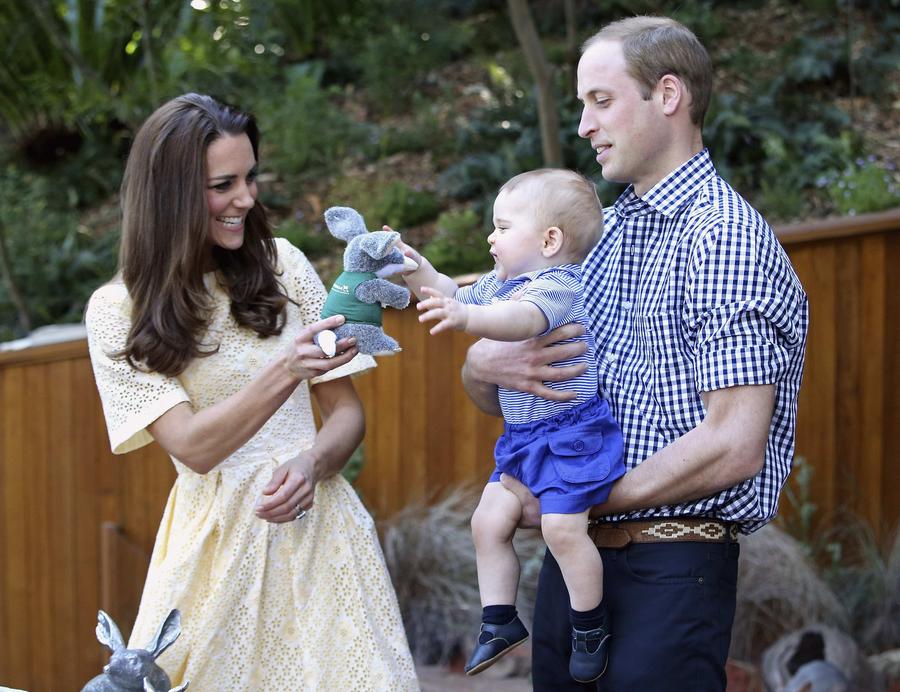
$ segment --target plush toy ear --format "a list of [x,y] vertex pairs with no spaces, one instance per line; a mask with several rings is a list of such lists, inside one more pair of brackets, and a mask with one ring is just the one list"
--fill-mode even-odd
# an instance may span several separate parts
[[361,250],[374,259],[382,259],[389,255],[400,238],[400,234],[395,231],[374,231],[359,239],[358,246]]
[[349,207],[331,207],[325,211],[324,215],[327,227],[332,235],[342,240],[347,241],[356,236],[367,233],[367,229],[363,217],[355,210]]

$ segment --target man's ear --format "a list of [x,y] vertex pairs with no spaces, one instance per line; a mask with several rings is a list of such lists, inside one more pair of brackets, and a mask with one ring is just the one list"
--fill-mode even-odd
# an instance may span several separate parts
[[561,251],[564,243],[564,233],[559,227],[553,226],[548,228],[544,231],[543,238],[542,254],[546,259],[554,256]]
[[671,74],[666,74],[659,81],[657,85],[658,92],[661,96],[661,103],[664,115],[672,115],[678,111],[679,107],[688,108],[692,99],[683,81],[675,75]]

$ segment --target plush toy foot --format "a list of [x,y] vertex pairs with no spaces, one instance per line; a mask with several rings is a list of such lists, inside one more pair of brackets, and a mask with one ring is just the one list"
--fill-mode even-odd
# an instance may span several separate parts
[[390,356],[395,355],[403,350],[398,346],[396,349],[390,350],[385,350],[377,351],[371,354],[373,357]]
[[583,631],[572,628],[572,652],[569,665],[570,674],[575,681],[585,683],[593,682],[598,679],[605,673],[608,662],[608,642],[610,635],[606,627],[602,626],[594,630]]
[[501,625],[482,623],[478,642],[465,668],[466,675],[476,675],[491,666],[501,657],[528,639],[529,635],[524,625],[518,617],[514,617],[510,622]]
[[329,358],[334,356],[336,352],[336,348],[337,336],[332,330],[323,330],[315,335],[314,339],[316,343]]

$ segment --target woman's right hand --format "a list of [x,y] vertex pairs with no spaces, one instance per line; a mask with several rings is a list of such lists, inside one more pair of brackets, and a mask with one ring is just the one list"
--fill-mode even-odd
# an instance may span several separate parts
[[336,354],[332,357],[327,357],[323,350],[314,342],[315,335],[323,331],[336,329],[346,321],[342,315],[334,315],[306,326],[300,332],[286,352],[284,364],[289,373],[299,380],[307,380],[321,375],[345,364],[358,354],[355,338],[340,339],[336,344]]

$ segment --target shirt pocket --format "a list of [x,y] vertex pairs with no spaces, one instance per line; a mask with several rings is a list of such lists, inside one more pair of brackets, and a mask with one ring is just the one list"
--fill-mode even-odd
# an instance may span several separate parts
[[548,435],[549,456],[560,478],[568,483],[580,483],[600,481],[609,476],[611,463],[610,454],[603,454],[605,439],[603,428],[598,424],[589,424],[556,431]]
[[680,310],[666,312],[644,316],[642,323],[644,332],[643,337],[647,357],[644,362],[652,363],[654,379],[664,388],[670,388],[674,386],[692,384],[695,369],[693,348],[684,336]]

